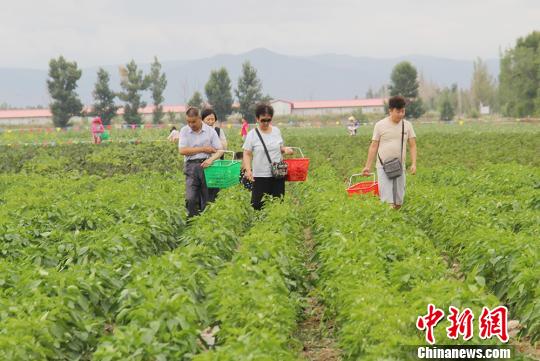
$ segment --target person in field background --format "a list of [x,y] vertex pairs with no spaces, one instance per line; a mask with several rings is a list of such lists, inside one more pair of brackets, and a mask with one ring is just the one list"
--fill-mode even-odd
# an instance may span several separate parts
[[242,122],[241,133],[242,139],[245,140],[249,130],[249,125],[246,119],[244,118],[242,118]]
[[[375,125],[371,144],[368,151],[368,156],[362,174],[368,177],[371,173],[371,167],[375,159],[377,163],[376,168],[379,186],[379,192],[381,201],[391,204],[395,209],[399,209],[402,205],[404,200],[406,179],[405,170],[405,166],[407,143],[409,144],[411,159],[411,164],[409,170],[412,175],[416,174],[417,158],[416,136],[412,124],[405,119],[405,115],[406,99],[400,96],[394,96],[389,99],[389,116],[379,121]],[[403,173],[394,180],[388,178],[383,168],[383,162],[393,158],[399,158],[401,161]]]
[[105,130],[100,117],[97,117],[93,119],[91,127],[91,130],[94,144],[100,144],[102,140],[102,136]]
[[175,126],[173,126],[170,131],[170,133],[167,139],[169,141],[174,143],[178,143],[179,139],[179,132]]

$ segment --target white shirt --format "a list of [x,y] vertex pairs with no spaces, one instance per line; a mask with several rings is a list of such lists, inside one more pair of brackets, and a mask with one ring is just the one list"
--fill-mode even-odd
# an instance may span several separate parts
[[[223,147],[223,149],[225,149],[226,139],[225,133],[223,128],[219,127],[220,131],[219,138]],[[216,128],[218,127],[214,127],[214,131]]]
[[402,130],[404,130],[403,135],[403,143],[402,164],[405,164],[406,156],[407,140],[411,138],[417,138],[411,123],[404,119],[398,123],[394,123],[388,116],[375,124],[372,140],[379,141],[377,161],[377,167],[382,167],[379,157],[384,161],[394,158],[400,158],[401,146]]
[[[179,148],[192,147],[202,147],[211,146],[217,150],[221,150],[222,146],[218,136],[215,130],[211,127],[203,123],[201,128],[198,132],[194,132],[188,125],[184,126],[180,131]],[[184,160],[206,159],[210,156],[205,152],[199,153],[193,155],[185,156]]]
[[[271,165],[267,157],[262,143],[254,128],[247,133],[247,135],[243,147],[244,150],[248,150],[253,152],[252,169],[254,177],[272,177],[271,170]],[[278,162],[282,160],[281,148],[284,142],[283,141],[280,130],[272,125],[271,132],[267,134],[259,130],[268,150],[272,162]]]

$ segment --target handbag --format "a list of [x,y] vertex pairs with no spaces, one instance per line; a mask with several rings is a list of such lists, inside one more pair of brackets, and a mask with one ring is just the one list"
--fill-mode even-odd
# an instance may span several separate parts
[[403,151],[404,127],[404,122],[402,119],[402,130],[401,147],[400,158],[393,158],[383,162],[378,152],[377,151],[377,155],[383,167],[385,173],[389,179],[394,179],[400,177],[403,173],[403,167],[402,163]]
[[282,160],[278,162],[272,162],[268,151],[264,141],[258,129],[256,127],[255,130],[262,144],[265,151],[265,153],[269,162],[271,166],[271,171],[272,177],[276,178],[277,179],[281,179],[285,177],[287,175],[288,171],[288,164]]
[[240,175],[240,182],[244,187],[245,188],[251,191],[253,188],[253,182],[252,182],[248,179],[245,176],[245,171],[246,170],[242,169]]

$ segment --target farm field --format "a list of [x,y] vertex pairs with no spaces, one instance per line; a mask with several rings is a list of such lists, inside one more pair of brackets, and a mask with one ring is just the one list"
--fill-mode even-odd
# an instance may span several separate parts
[[[461,310],[469,307],[475,316],[473,339],[448,339],[444,320],[435,329],[436,345],[503,345],[497,337],[481,340],[477,322],[484,308],[507,307],[513,360],[540,360],[540,126],[528,124],[415,125],[418,145],[418,175],[408,175],[405,205],[398,213],[371,196],[348,197],[346,190],[349,176],[362,170],[373,127],[362,126],[357,137],[349,137],[343,128],[281,128],[287,145],[301,147],[311,164],[307,182],[288,183],[284,202],[269,202],[262,212],[254,212],[249,203],[250,194],[239,185],[222,191],[216,202],[194,220],[185,220],[183,163],[175,145],[164,141],[168,128],[111,131],[113,142],[97,145],[82,143],[88,139],[87,131],[0,133],[0,360],[235,360],[391,360],[414,359],[408,346],[426,345],[426,332],[416,329],[417,318],[426,314],[429,303],[447,312],[451,305]],[[241,140],[237,128],[227,130],[230,148],[240,150]]]

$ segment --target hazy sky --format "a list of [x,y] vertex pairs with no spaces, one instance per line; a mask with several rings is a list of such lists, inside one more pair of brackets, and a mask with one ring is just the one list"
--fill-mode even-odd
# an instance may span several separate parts
[[2,47],[0,67],[19,67],[46,68],[50,58],[61,54],[85,67],[90,66],[124,63],[133,58],[138,62],[150,62],[154,54],[163,61],[200,58],[221,53],[240,53],[259,47],[290,55],[311,55],[323,53],[335,53],[375,57],[394,57],[413,54],[438,56],[458,59],[489,58],[497,58],[500,50],[514,45],[517,38],[540,28],[540,0],[385,0],[381,1],[327,0],[228,0],[220,1],[198,0],[146,0],[1,0],[0,17],[0,43]]

